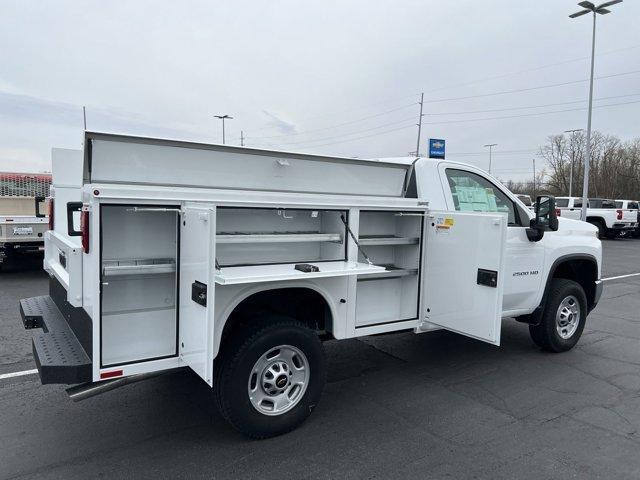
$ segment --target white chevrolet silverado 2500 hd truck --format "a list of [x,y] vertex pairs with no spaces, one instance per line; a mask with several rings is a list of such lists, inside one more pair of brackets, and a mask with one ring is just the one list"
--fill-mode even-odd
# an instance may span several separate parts
[[[502,318],[513,318],[528,323],[533,342],[552,353],[569,350],[579,341],[588,315],[600,298],[601,246],[595,226],[555,216],[554,197],[540,197],[534,214],[491,175],[466,164],[421,158],[362,160],[86,132],[83,157],[78,151],[76,162],[53,159],[54,230],[46,233],[45,269],[50,275],[50,295],[23,299],[20,306],[25,328],[44,328],[33,336],[33,350],[42,383],[72,384],[68,395],[77,400],[176,368],[189,367],[211,387],[222,415],[243,434],[258,439],[287,432],[303,422],[319,400],[325,379],[323,339],[343,339],[408,330],[416,334],[445,329],[499,346]],[[80,225],[71,224],[80,210]]]
[[[612,200],[597,198],[590,198],[587,208],[587,221],[598,228],[599,237],[612,239],[625,234],[631,233],[638,225],[638,219],[637,212],[627,209],[616,208],[616,203]],[[579,220],[581,216],[582,201],[582,197],[556,197],[556,206],[559,216]]]

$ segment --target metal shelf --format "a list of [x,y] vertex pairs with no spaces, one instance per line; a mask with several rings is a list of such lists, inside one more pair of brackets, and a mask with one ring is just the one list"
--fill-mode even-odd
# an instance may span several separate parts
[[309,264],[319,267],[319,271],[306,273],[295,269],[295,264],[258,265],[237,267],[223,267],[216,274],[215,280],[217,284],[225,285],[305,279],[313,278],[371,274],[384,272],[384,267],[362,263],[339,261],[331,261],[327,262],[313,262]]
[[418,268],[400,268],[393,265],[382,265],[386,270],[382,272],[370,274],[364,277],[359,277],[357,281],[363,281],[380,279],[393,278],[416,275],[418,274]]
[[176,265],[173,259],[139,259],[137,260],[108,260],[103,262],[103,274],[105,277],[118,276],[149,275],[174,273],[176,270]]
[[387,235],[364,235],[359,237],[359,243],[363,246],[381,246],[404,245],[413,245],[419,243],[419,237],[403,237]]
[[223,244],[258,243],[288,243],[311,242],[333,242],[342,243],[342,235],[337,233],[324,233],[284,232],[282,233],[221,233],[216,235],[216,244]]

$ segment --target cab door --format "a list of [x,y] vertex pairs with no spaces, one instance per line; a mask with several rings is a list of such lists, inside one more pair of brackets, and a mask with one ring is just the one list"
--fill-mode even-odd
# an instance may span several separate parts
[[504,270],[507,224],[507,215],[499,213],[488,214],[442,211],[430,212],[427,217],[425,241],[425,273],[423,283],[424,300],[422,304],[422,316],[427,322],[458,333],[499,346],[504,282]]
[[216,211],[213,205],[186,204],[182,210],[180,244],[179,311],[179,350],[181,359],[211,386],[212,384],[213,348],[215,265],[215,231]]

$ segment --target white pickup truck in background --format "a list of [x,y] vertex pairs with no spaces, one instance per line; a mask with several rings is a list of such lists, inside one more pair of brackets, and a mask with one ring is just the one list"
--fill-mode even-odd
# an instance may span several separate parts
[[42,255],[44,251],[44,233],[48,228],[48,218],[44,212],[45,197],[28,197],[9,196],[0,198],[0,266],[14,263],[24,256]]
[[[618,208],[614,200],[598,198],[590,198],[587,208],[587,222],[592,224],[598,228],[600,238],[605,238],[612,239],[633,232],[638,226],[638,216],[637,211],[628,209]],[[582,197],[556,197],[556,207],[558,216],[565,218],[575,219],[579,220],[581,215],[582,201]]]
[[632,200],[619,200],[621,199],[615,201],[616,204],[616,208],[624,210],[630,210],[636,213],[638,225],[636,227],[631,233],[631,236],[636,237],[640,237],[640,202]]

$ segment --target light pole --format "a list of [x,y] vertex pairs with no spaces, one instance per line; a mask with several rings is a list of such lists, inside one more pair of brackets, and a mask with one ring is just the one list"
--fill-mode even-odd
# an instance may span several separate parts
[[226,114],[224,115],[214,115],[214,117],[222,120],[222,134],[223,146],[225,143],[225,119],[232,119],[234,118]]
[[586,217],[588,198],[589,176],[591,149],[591,129],[592,109],[593,91],[594,69],[595,43],[596,21],[596,13],[601,15],[611,13],[605,8],[622,2],[624,0],[612,0],[597,6],[588,1],[582,1],[577,4],[585,9],[569,15],[570,18],[575,18],[591,12],[593,16],[592,39],[591,58],[590,81],[589,89],[588,110],[586,146],[586,150],[584,170],[583,189],[583,200],[581,214],[581,219],[586,222]]
[[585,129],[575,129],[571,130],[567,130],[563,132],[572,134],[571,139],[571,156],[570,169],[569,188],[569,192],[568,194],[570,198],[572,195],[573,174],[575,153],[574,146],[574,139],[573,135],[577,132],[583,131]]
[[489,147],[489,165],[488,172],[491,173],[492,159],[492,148],[498,145],[495,143],[493,144],[487,144],[483,146],[485,147]]
[[534,157],[533,162],[533,188],[534,200],[536,197],[536,161]]

